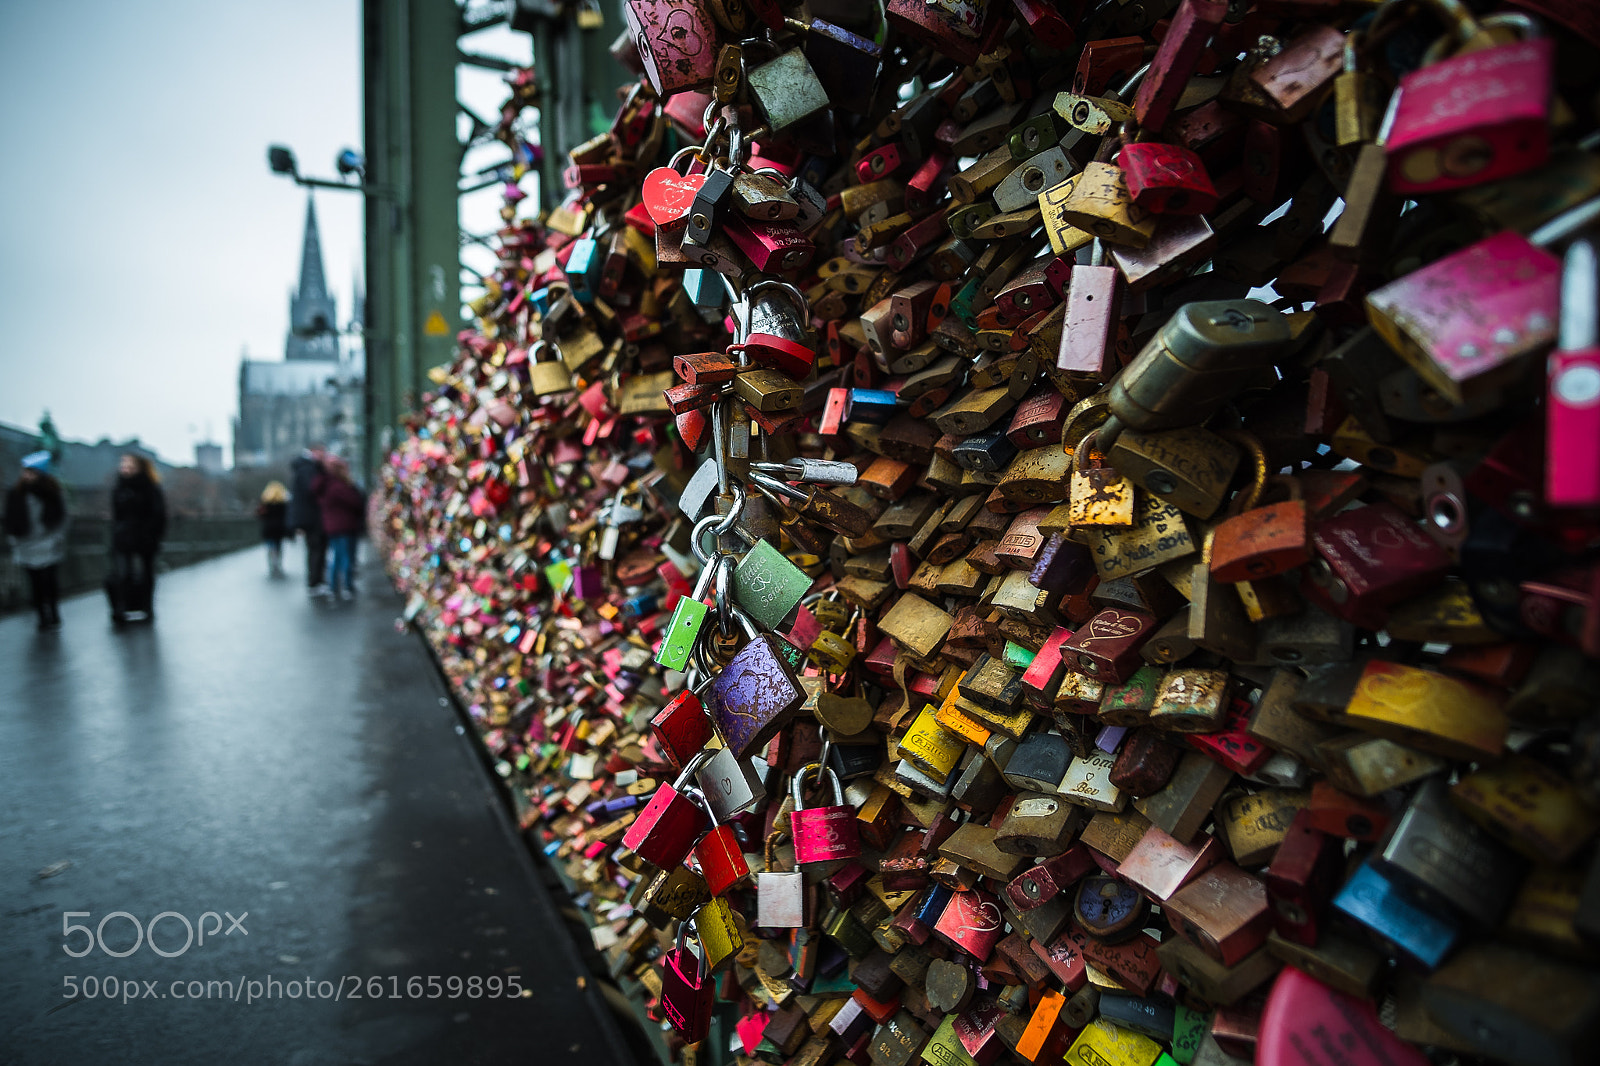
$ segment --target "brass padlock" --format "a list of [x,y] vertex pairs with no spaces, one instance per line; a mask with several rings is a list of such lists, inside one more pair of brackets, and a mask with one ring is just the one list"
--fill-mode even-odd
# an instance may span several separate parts
[[[574,384],[562,359],[562,350],[550,342],[541,339],[535,345],[532,353],[533,361],[529,368],[529,379],[533,393],[540,398],[571,390]],[[548,351],[553,357],[540,361],[540,353]]]
[[1091,453],[1096,434],[1092,432],[1079,441],[1075,450],[1069,492],[1069,521],[1073,527],[1112,527],[1125,528],[1133,525],[1135,505],[1133,484],[1115,470],[1105,468],[1098,452],[1092,455],[1093,466],[1085,471],[1084,466]]

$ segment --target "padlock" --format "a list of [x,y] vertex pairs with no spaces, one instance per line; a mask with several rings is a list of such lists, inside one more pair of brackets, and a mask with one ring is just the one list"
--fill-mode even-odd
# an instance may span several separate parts
[[1155,142],[1138,142],[1122,146],[1115,161],[1123,173],[1133,203],[1146,210],[1162,215],[1198,215],[1211,213],[1218,201],[1218,194],[1203,163],[1195,152],[1182,146]]
[[756,807],[766,796],[765,785],[748,760],[741,761],[725,748],[718,748],[697,775],[697,782],[707,803],[714,822],[728,821]]
[[712,725],[697,694],[686,688],[670,700],[650,720],[651,731],[672,765],[680,770],[691,762],[706,746],[712,736]]
[[[660,1002],[669,1024],[682,1035],[687,1043],[697,1043],[708,1035],[714,994],[703,953],[691,953],[686,946],[687,925],[680,925],[673,950],[664,955]],[[689,972],[688,957],[693,954],[693,974]]]
[[1600,452],[1589,446],[1600,434],[1600,334],[1595,309],[1600,282],[1595,249],[1591,241],[1580,239],[1568,246],[1564,261],[1558,343],[1548,362],[1548,390],[1546,396],[1546,456],[1545,497],[1550,506],[1589,507],[1600,505]]
[[[855,809],[844,803],[843,791],[833,769],[814,763],[804,767],[795,774],[791,795],[795,805],[791,820],[797,863],[804,864],[856,858],[861,852]],[[826,773],[832,784],[835,803],[831,806],[805,809],[803,799],[804,779],[813,772],[819,777]]]
[[717,34],[706,8],[683,0],[629,0],[622,10],[655,94],[660,97],[707,87],[713,83]]
[[731,827],[720,822],[703,792],[697,789],[688,789],[687,797],[704,809],[711,827],[694,846],[691,853],[704,878],[712,897],[719,897],[748,879],[750,873],[741,848]]
[[672,784],[659,786],[649,803],[623,835],[623,844],[648,862],[662,869],[670,869],[681,864],[698,840],[707,823],[705,813],[683,792],[694,773],[710,759],[711,752],[703,751],[692,758]]
[[1501,179],[1543,165],[1549,154],[1549,109],[1554,63],[1554,42],[1538,37],[1465,53],[1426,65],[1402,77],[1384,124],[1391,187],[1398,193],[1438,192]]
[[1125,528],[1133,525],[1135,506],[1133,483],[1102,466],[1097,454],[1094,466],[1084,469],[1085,461],[1090,457],[1096,434],[1092,432],[1076,444],[1069,493],[1069,520],[1074,527],[1102,527]]
[[1144,431],[1199,424],[1261,374],[1292,339],[1287,322],[1282,315],[1256,300],[1187,303],[1163,326],[1113,384],[1109,419],[1101,431],[1101,445],[1109,450],[1123,427]]
[[691,920],[704,952],[707,971],[716,972],[743,948],[745,941],[731,905],[725,897],[714,896],[695,910]]
[[1122,170],[1114,164],[1096,161],[1088,164],[1075,178],[1074,185],[1057,210],[1060,220],[1110,244],[1143,247],[1155,232],[1158,217],[1147,208],[1135,203],[1129,190]]
[[775,367],[791,378],[798,380],[806,377],[816,359],[807,324],[808,303],[798,289],[786,282],[762,281],[751,287],[747,295],[749,303],[749,323],[742,343],[744,352],[757,362]]
[[[533,361],[529,368],[529,379],[534,394],[540,398],[568,391],[573,387],[572,380],[562,360],[562,351],[549,342],[540,339],[535,345],[532,354]],[[539,361],[540,352],[553,349],[554,358]]]
[[806,890],[803,873],[798,869],[786,872],[773,870],[776,835],[768,837],[765,849],[766,869],[757,874],[757,925],[763,928],[801,928],[805,926]]
[[1268,487],[1265,454],[1252,438],[1250,451],[1256,460],[1256,480],[1241,506],[1241,513],[1225,519],[1216,528],[1210,556],[1211,574],[1216,580],[1226,582],[1258,581],[1296,568],[1308,562],[1311,556],[1306,505],[1293,478],[1279,484],[1285,487],[1291,498],[1259,507],[1260,496]]

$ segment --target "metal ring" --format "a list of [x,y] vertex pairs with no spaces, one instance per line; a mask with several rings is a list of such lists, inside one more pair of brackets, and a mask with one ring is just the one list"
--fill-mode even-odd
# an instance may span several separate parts
[[731,556],[723,555],[718,559],[715,575],[715,607],[719,632],[725,639],[732,636],[731,616],[732,604],[731,600],[732,568]]
[[703,550],[701,542],[705,531],[713,527],[722,520],[722,516],[711,514],[697,521],[692,529],[691,536],[691,549],[693,553],[703,566],[711,565],[711,553]]
[[721,524],[716,527],[715,532],[719,537],[732,531],[736,525],[742,513],[746,500],[746,495],[742,487],[737,484],[732,484],[731,491],[734,498],[734,503],[727,516],[723,517]]

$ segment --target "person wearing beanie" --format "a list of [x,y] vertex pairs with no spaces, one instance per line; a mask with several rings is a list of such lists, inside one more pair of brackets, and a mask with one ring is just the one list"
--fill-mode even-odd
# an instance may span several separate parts
[[22,458],[19,480],[6,494],[3,518],[4,531],[11,540],[16,563],[27,573],[40,630],[60,627],[59,600],[59,567],[66,554],[67,511],[63,492],[59,483],[51,474],[51,457],[48,451],[36,451]]

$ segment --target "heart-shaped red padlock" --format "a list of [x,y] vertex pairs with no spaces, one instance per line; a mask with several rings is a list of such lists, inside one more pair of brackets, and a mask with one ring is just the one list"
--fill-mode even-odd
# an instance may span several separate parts
[[643,181],[642,198],[647,213],[658,226],[669,226],[685,217],[689,212],[696,196],[705,181],[705,174],[684,175],[670,167],[658,167],[650,172]]

